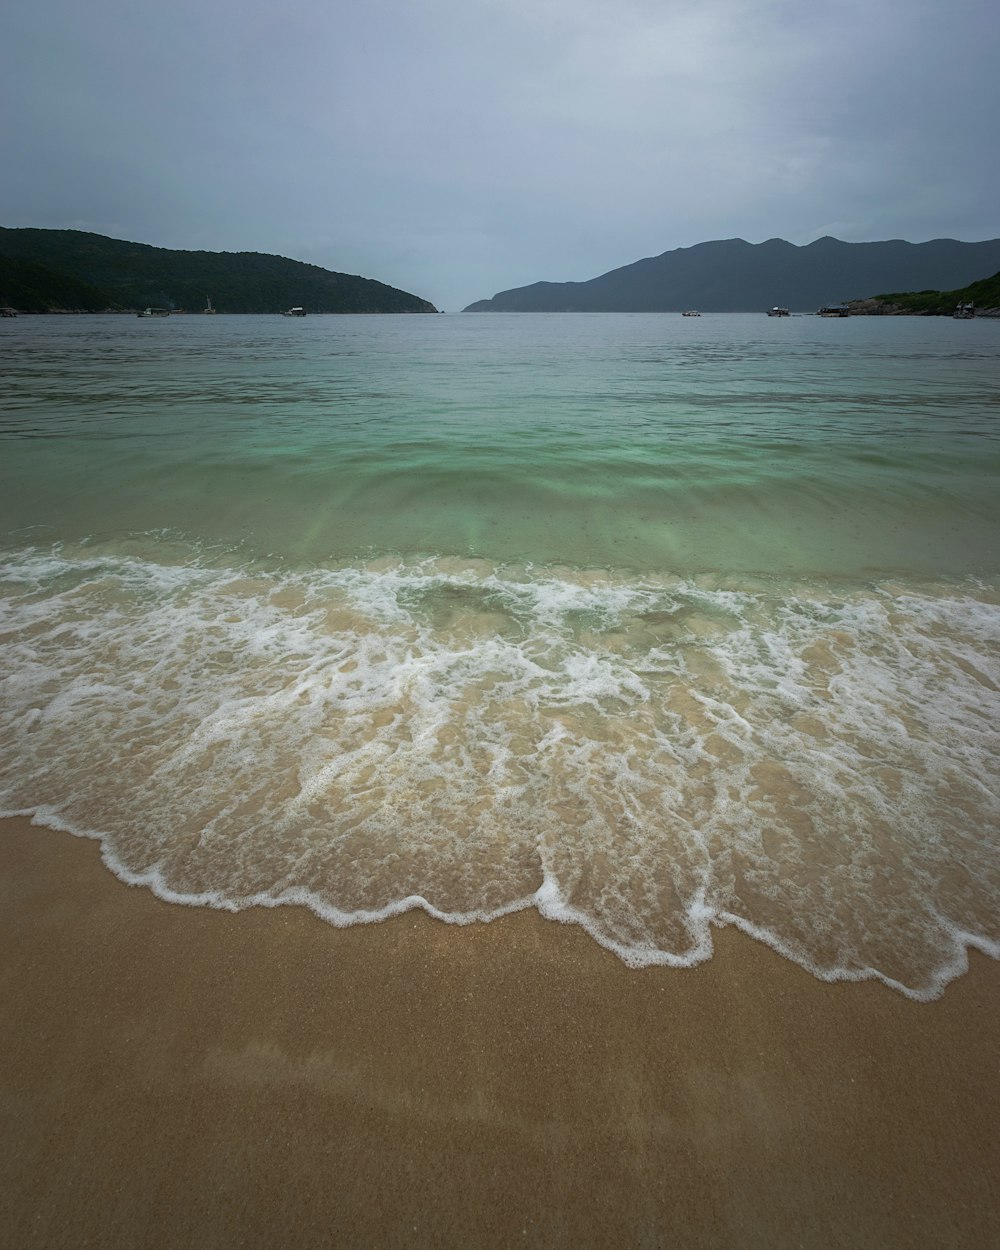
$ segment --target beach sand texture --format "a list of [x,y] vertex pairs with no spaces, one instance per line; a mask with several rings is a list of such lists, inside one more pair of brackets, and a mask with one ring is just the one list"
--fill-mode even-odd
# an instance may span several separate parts
[[296,907],[231,914],[173,906],[115,880],[101,865],[98,845],[9,819],[0,826],[2,1102],[0,1205],[4,1245],[21,1247],[378,1246],[986,1247],[1000,1243],[1000,967],[972,951],[970,969],[933,1002],[915,1003],[877,983],[826,984],[734,930],[716,931],[716,957],[694,970],[630,969],[576,927],[548,922],[531,910],[488,925],[450,927],[413,912],[381,924],[338,931]]

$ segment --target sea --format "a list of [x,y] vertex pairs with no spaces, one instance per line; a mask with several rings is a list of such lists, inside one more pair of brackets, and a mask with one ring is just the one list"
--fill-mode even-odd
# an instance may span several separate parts
[[969,947],[1000,958],[1000,319],[767,317],[763,314],[463,314],[404,316],[25,316],[0,322],[0,812],[99,841],[109,870],[173,903],[222,908],[305,906],[335,926],[375,922],[415,907],[457,925],[486,922],[525,908],[580,927],[629,966],[690,966],[711,958],[717,929],[734,925],[825,980],[877,979],[915,999],[930,999],[966,967]]

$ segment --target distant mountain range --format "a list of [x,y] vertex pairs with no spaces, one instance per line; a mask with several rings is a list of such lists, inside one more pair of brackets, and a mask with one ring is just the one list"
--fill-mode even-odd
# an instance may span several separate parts
[[433,313],[437,311],[427,300],[370,279],[331,271],[309,264],[269,254],[170,250],[79,231],[0,227],[0,305],[26,312],[118,310],[153,306],[199,312],[210,298],[217,312],[270,313],[301,305],[308,313]]
[[761,311],[776,305],[799,311],[814,311],[824,305],[842,303],[887,291],[954,290],[1000,270],[1000,239],[969,243],[946,239],[914,244],[900,240],[850,244],[826,236],[801,248],[778,238],[756,245],[737,239],[707,242],[644,259],[584,282],[540,283],[504,291],[468,306],[465,312],[667,312],[691,309],[720,312]]

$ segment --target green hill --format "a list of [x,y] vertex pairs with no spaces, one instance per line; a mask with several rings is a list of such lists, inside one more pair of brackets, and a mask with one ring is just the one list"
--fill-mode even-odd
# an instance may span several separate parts
[[991,277],[974,282],[964,287],[948,291],[928,290],[880,294],[861,301],[856,301],[850,305],[852,313],[880,315],[952,315],[959,304],[974,304],[977,316],[1000,316],[1000,271]]
[[276,313],[296,305],[311,313],[431,313],[437,310],[426,300],[371,279],[334,272],[283,257],[252,252],[238,253],[170,250],[75,230],[13,229],[0,227],[0,304],[27,311],[96,311],[102,309],[136,309],[152,306],[193,311],[203,309],[208,297],[219,312],[248,313]]

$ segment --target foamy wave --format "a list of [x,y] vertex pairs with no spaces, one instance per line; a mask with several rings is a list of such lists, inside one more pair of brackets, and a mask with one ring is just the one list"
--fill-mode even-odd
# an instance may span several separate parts
[[304,904],[335,925],[370,922],[416,906],[456,924],[485,920],[530,906],[549,918],[579,924],[628,963],[688,965],[710,957],[712,925],[734,924],[826,979],[876,977],[916,998],[932,997],[964,967],[967,946],[1000,956],[999,606],[995,586],[654,579],[566,569],[499,568],[480,561],[390,562],[303,571],[213,566],[155,544],[132,552],[60,549],[9,554],[3,561],[0,804],[50,825],[103,839],[105,860],[120,877],[172,901],[227,908]]

